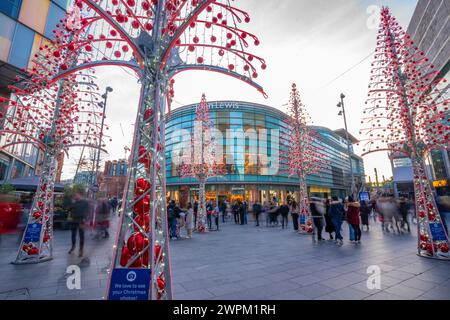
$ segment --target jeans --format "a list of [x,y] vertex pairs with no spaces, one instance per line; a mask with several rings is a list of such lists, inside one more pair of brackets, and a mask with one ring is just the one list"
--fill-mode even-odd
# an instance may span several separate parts
[[71,232],[72,248],[75,248],[76,244],[76,240],[77,230],[78,229],[79,236],[80,240],[79,239],[80,248],[79,246],[80,251],[82,251],[84,246],[84,230],[80,223],[76,222],[73,222],[71,228]]
[[352,225],[350,224],[348,224],[349,229],[349,233],[350,241],[354,241],[356,240],[355,231]]
[[313,221],[315,226],[317,230],[318,238],[318,240],[322,240],[322,231],[323,229],[322,218],[313,218]]
[[341,234],[341,229],[342,221],[339,219],[332,219],[332,222],[334,226],[336,235],[336,240],[343,240],[343,238]]
[[245,212],[243,216],[243,220],[244,224],[247,224],[247,215],[249,215]]
[[288,225],[288,216],[286,215],[282,215],[282,226],[283,230],[286,225],[286,229]]
[[259,219],[260,213],[258,212],[259,213],[255,213],[256,225],[257,226],[259,226]]
[[168,219],[169,230],[169,234],[170,238],[175,237],[176,237],[176,225],[177,227],[176,219],[174,218],[170,219]]
[[356,241],[360,241],[361,237],[361,232],[360,225],[358,224],[353,224],[351,225],[354,231],[354,237]]

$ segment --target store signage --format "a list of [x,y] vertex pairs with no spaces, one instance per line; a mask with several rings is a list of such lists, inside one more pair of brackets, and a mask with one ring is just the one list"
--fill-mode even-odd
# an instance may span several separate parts
[[[210,110],[214,110],[219,109],[217,110],[226,109],[239,109],[239,103],[235,102],[210,102],[212,103],[208,103],[208,107]],[[199,105],[197,104],[194,109],[197,111]]]
[[37,242],[41,241],[40,240],[42,225],[43,224],[35,223],[31,223],[33,224],[28,224],[24,237],[24,243]]
[[150,278],[150,270],[146,269],[124,268],[125,269],[115,268],[112,273],[108,300],[149,300]]

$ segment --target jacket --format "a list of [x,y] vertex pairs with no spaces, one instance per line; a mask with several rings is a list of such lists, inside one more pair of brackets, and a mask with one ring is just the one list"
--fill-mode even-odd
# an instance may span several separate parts
[[344,208],[341,202],[337,201],[333,201],[330,203],[329,214],[332,220],[341,221],[344,214]]
[[347,222],[351,224],[360,224],[360,204],[357,202],[353,202],[348,204],[347,218]]

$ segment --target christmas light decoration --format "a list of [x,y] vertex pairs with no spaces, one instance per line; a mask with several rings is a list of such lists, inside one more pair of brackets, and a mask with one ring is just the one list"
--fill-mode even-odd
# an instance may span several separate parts
[[[98,88],[94,82],[95,78],[94,71],[89,69],[72,73],[60,78],[58,82],[52,82],[52,77],[58,73],[66,63],[73,63],[74,59],[69,59],[64,62],[58,50],[64,43],[63,38],[66,30],[59,24],[54,32],[55,38],[54,42],[41,46],[34,56],[29,70],[23,70],[24,76],[16,78],[16,84],[8,86],[12,93],[11,98],[3,98],[0,102],[8,104],[7,112],[0,116],[4,126],[0,132],[2,139],[2,149],[7,150],[17,144],[31,144],[42,150],[44,154],[40,178],[32,204],[24,234],[14,264],[34,263],[46,261],[52,259],[53,229],[53,209],[54,187],[57,168],[57,157],[62,152],[67,152],[70,147],[85,146],[92,148],[98,148],[100,137],[100,119],[104,116],[98,104],[99,97]],[[104,134],[102,138],[110,138]]]
[[306,176],[312,174],[318,174],[327,168],[327,162],[323,155],[324,148],[320,146],[319,135],[315,131],[310,129],[307,125],[309,117],[301,100],[296,84],[292,84],[291,94],[289,102],[287,124],[289,129],[289,133],[284,146],[281,157],[282,161],[282,169],[287,172],[290,176],[296,176],[300,179],[299,192],[299,202],[300,224],[299,233],[304,234],[313,234],[313,226],[306,182]]
[[203,94],[200,104],[198,105],[196,117],[194,124],[194,131],[192,135],[190,153],[182,156],[183,160],[180,169],[180,177],[193,177],[199,181],[199,204],[196,228],[198,232],[207,232],[208,229],[206,221],[206,208],[205,185],[208,179],[214,177],[223,177],[226,173],[226,167],[224,163],[222,152],[219,151],[223,146],[217,141],[214,132],[214,125],[210,118],[209,109],[205,94]]
[[[108,297],[112,297],[115,289],[110,287],[115,274],[119,274],[121,269],[131,268],[150,272],[150,288],[148,298],[158,300],[172,298],[167,230],[165,174],[165,113],[166,99],[170,113],[170,104],[174,95],[174,76],[183,71],[196,70],[213,71],[234,77],[256,88],[265,96],[263,89],[253,81],[258,75],[257,68],[266,69],[265,60],[246,51],[250,45],[259,45],[259,38],[237,26],[244,22],[249,24],[250,18],[247,13],[235,7],[227,0],[88,0],[75,0],[73,16],[63,26],[72,34],[73,40],[63,45],[60,51],[53,53],[64,60],[60,72],[49,81],[55,82],[69,74],[92,67],[113,66],[125,67],[135,71],[142,86],[128,173],[121,210],[123,214],[114,255],[110,282],[107,288]],[[65,63],[80,53],[87,53],[83,58],[78,58],[76,63]]]
[[402,28],[387,8],[383,7],[381,11],[381,18],[374,58],[372,65],[367,105],[362,123],[366,125],[361,131],[367,138],[363,140],[364,146],[364,154],[377,151],[387,151],[401,153],[412,159],[416,214],[418,222],[418,254],[422,256],[444,259],[450,259],[448,251],[449,239],[434,199],[430,183],[425,172],[424,156],[432,150],[448,148],[450,139],[449,104],[448,87],[445,83],[445,79],[441,79],[438,72],[424,53],[416,47],[412,39]]

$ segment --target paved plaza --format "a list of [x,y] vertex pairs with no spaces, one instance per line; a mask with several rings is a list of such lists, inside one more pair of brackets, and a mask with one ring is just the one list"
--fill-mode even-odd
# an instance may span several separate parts
[[[355,245],[345,241],[341,248],[331,242],[313,243],[312,238],[294,233],[291,224],[286,231],[278,227],[255,227],[253,222],[244,226],[228,222],[220,226],[221,230],[203,234],[194,234],[194,239],[183,239],[170,242],[174,298],[193,300],[216,299],[256,300],[285,299],[303,300],[313,299],[450,299],[450,263],[417,257],[415,248],[416,238],[414,233],[410,235],[382,234],[380,224],[371,225],[370,232],[363,232],[362,245]],[[102,299],[108,277],[106,270],[109,266],[114,236],[112,231],[110,239],[94,240],[87,231],[86,256],[90,257],[88,264],[75,254],[69,256],[67,252],[70,246],[70,231],[55,231],[54,260],[42,264],[17,266],[10,264],[14,257],[17,244],[17,236],[2,236],[0,243],[0,299]],[[66,267],[75,264],[80,265],[82,271],[81,290],[68,290],[66,284]],[[381,269],[381,290],[368,290],[366,283],[369,276],[366,272],[369,265],[378,265]],[[347,224],[343,224],[344,234],[348,240]],[[118,225],[116,216],[111,225]]]

